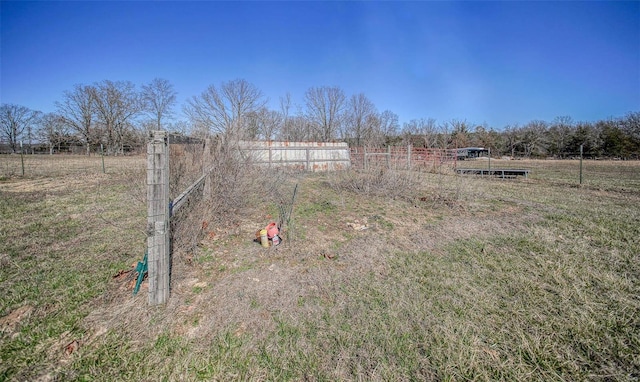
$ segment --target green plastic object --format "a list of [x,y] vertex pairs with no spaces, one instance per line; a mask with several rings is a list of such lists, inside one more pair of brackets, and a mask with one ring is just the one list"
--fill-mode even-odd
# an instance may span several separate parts
[[147,260],[148,256],[148,252],[145,252],[144,258],[142,262],[138,262],[137,267],[136,265],[136,270],[138,274],[135,286],[133,291],[133,295],[137,294],[140,288],[141,284],[144,279],[144,277],[148,270],[148,264]]

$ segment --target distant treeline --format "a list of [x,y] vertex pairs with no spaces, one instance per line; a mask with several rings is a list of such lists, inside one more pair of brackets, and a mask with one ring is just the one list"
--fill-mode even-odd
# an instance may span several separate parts
[[[622,117],[594,122],[575,122],[569,117],[559,117],[550,122],[535,120],[523,125],[508,125],[499,130],[483,125],[473,127],[465,122],[454,121],[437,124],[432,120],[413,121],[404,125],[403,134],[395,138],[395,141],[408,141],[415,145],[430,147],[483,147],[491,150],[492,155],[507,155],[513,157],[542,158],[551,157],[561,159],[578,157],[582,151],[585,157],[601,158],[640,159],[640,112],[631,112]],[[407,129],[408,125],[414,128]]]
[[492,155],[565,158],[579,155],[581,145],[585,156],[630,159],[638,159],[640,154],[640,111],[632,111],[623,116],[594,122],[577,122],[564,115],[549,121],[534,120],[520,125],[496,126],[480,125],[462,120],[437,121],[431,118],[415,119],[400,125],[398,115],[389,110],[379,111],[370,99],[362,93],[347,96],[339,87],[313,87],[306,90],[301,104],[294,104],[289,93],[279,98],[278,110],[268,109],[265,95],[254,85],[241,78],[208,87],[200,94],[193,96],[182,105],[183,119],[176,118],[176,93],[172,84],[166,79],[154,79],[151,83],[142,85],[139,89],[131,82],[106,80],[89,85],[78,84],[63,93],[53,113],[42,113],[23,105],[5,104],[0,105],[0,152],[97,152],[101,150],[108,155],[124,154],[143,146],[150,130],[161,129],[177,134],[204,137],[214,135],[229,140],[346,141],[351,145],[360,146],[413,145],[417,147],[438,148],[483,147],[491,150]]

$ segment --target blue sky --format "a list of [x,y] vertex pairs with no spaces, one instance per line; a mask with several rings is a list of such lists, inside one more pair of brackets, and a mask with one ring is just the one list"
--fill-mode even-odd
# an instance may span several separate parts
[[55,102],[75,84],[89,84],[106,79],[131,81],[139,86],[157,77],[169,79],[178,92],[178,111],[185,100],[204,91],[208,85],[241,78],[253,83],[270,99],[270,107],[277,108],[279,98],[289,91],[295,104],[302,105],[304,92],[311,86],[339,86],[349,95],[362,92],[370,98],[380,111],[390,110],[398,114],[402,123],[415,118],[434,118],[438,121],[457,119],[500,129],[508,124],[540,119],[549,121],[558,116],[570,116],[577,121],[593,121],[640,110],[640,2],[201,2],[98,1],[34,2],[1,1],[0,102],[15,103],[46,112],[55,111]]

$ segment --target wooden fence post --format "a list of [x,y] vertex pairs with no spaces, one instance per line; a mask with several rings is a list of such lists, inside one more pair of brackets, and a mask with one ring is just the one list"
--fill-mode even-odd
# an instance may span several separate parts
[[209,138],[205,139],[204,150],[202,171],[202,175],[205,176],[204,185],[203,196],[206,201],[211,195],[211,185],[209,173],[212,167],[213,163],[211,151],[212,149],[212,140]]
[[23,147],[23,143],[24,142],[20,141],[20,148],[21,162],[22,176],[26,175],[25,174],[24,154]]
[[365,171],[368,170],[368,164],[367,153],[366,146],[363,147],[364,165],[364,169]]
[[387,168],[390,169],[391,169],[391,152],[392,154],[391,146],[387,146]]
[[149,289],[148,300],[150,305],[165,304],[169,296],[170,256],[170,221],[169,198],[169,152],[167,131],[152,131],[150,141],[147,146],[147,201],[148,207],[147,230],[148,269]]
[[583,181],[583,146],[581,143],[580,148],[580,165],[579,180],[579,184],[582,185]]

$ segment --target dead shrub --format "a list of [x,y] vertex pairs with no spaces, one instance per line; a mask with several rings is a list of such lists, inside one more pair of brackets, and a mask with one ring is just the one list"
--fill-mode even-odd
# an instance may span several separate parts
[[329,182],[334,190],[339,191],[347,191],[365,195],[386,197],[394,199],[412,199],[416,193],[420,184],[417,173],[409,171],[396,169],[390,169],[382,166],[363,170],[359,170],[353,169],[334,173],[329,175]]

